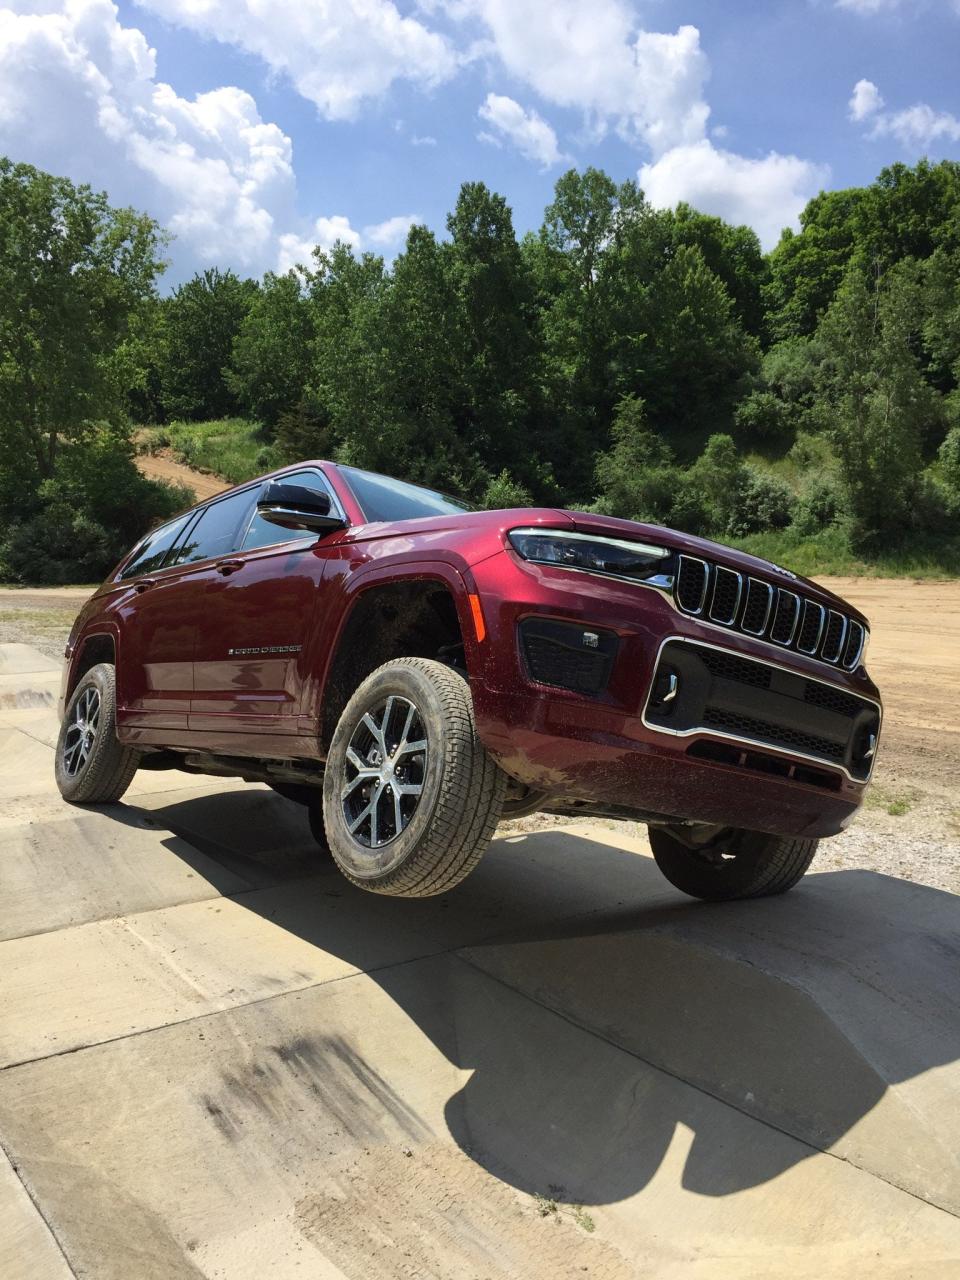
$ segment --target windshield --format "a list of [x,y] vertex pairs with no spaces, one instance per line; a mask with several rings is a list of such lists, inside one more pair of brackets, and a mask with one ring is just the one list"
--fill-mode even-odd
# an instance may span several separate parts
[[347,481],[368,522],[397,521],[466,511],[472,509],[469,504],[432,490],[377,474],[343,466],[339,469]]

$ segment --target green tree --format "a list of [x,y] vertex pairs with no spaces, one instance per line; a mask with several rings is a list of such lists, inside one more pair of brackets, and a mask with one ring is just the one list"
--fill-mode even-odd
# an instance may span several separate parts
[[462,342],[464,400],[460,428],[492,472],[506,468],[533,481],[538,473],[527,435],[531,401],[537,390],[536,350],[532,282],[514,233],[511,211],[502,196],[491,193],[482,182],[462,185],[454,212],[446,220],[451,239],[445,261],[459,312],[457,323]]
[[857,544],[866,548],[899,541],[914,522],[914,506],[921,478],[923,440],[937,435],[942,416],[941,400],[923,379],[914,345],[921,318],[918,276],[913,264],[903,264],[883,278],[871,278],[853,262],[818,331],[826,355],[821,372],[821,393],[831,408],[832,434]]
[[312,310],[305,295],[303,280],[297,272],[291,271],[284,275],[266,274],[259,290],[243,318],[233,343],[230,364],[224,379],[243,411],[273,431],[282,415],[293,412],[302,399],[311,369]]
[[665,521],[670,519],[678,489],[678,473],[670,450],[649,427],[643,400],[630,394],[622,399],[616,409],[611,431],[612,444],[610,449],[599,456],[596,465],[596,478],[600,493],[599,506],[607,513],[627,519]]
[[209,268],[179,287],[164,304],[159,367],[162,403],[167,417],[196,421],[228,416],[238,411],[237,398],[229,383],[227,371],[234,345],[258,292],[256,281],[241,279],[232,272]]
[[745,390],[748,376],[759,367],[759,349],[755,340],[743,331],[722,281],[709,269],[700,248],[683,244],[653,279],[643,304],[646,317],[642,332],[635,341],[635,364],[631,383],[643,394],[651,422],[678,451],[690,452],[715,429],[732,423],[733,408]]
[[0,157],[0,475],[0,508],[8,519],[32,504],[37,482],[53,475],[61,447],[90,435],[94,421],[110,423],[118,438],[124,437],[124,396],[130,365],[123,347],[163,268],[160,256],[165,241],[154,221],[143,214],[110,206],[106,195]]
[[588,498],[595,455],[607,447],[614,405],[632,387],[625,375],[637,329],[637,302],[653,267],[645,259],[654,252],[645,232],[651,212],[636,182],[617,184],[603,171],[588,167],[582,174],[572,169],[559,178],[538,237],[527,236],[521,246],[533,280],[542,336],[544,401],[540,429],[533,434],[540,452],[553,463],[559,484],[573,499]]
[[732,301],[734,312],[747,333],[761,339],[765,332],[765,307],[763,293],[769,274],[769,268],[755,232],[750,227],[732,225],[715,216],[703,214],[682,201],[675,209],[658,211],[653,217],[650,232],[664,258],[671,256],[682,246],[698,247],[710,270],[722,281]]

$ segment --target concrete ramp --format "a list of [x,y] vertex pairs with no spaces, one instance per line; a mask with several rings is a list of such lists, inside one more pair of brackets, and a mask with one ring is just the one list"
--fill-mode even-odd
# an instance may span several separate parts
[[[769,903],[679,907],[652,920],[639,913],[635,929],[586,936],[578,927],[566,938],[469,948],[461,954],[487,974],[639,1057],[820,1150],[826,1150],[954,1213],[960,1213],[960,901],[953,895],[861,871],[809,876],[795,893]],[[712,1136],[697,1134],[687,1171],[688,1186],[704,1195],[723,1195],[779,1170],[729,1167],[716,1184],[700,1165]]]
[[868,873],[814,874],[783,900],[712,907],[686,901],[661,879],[643,843],[612,827],[571,826],[497,840],[475,874],[453,894],[419,903],[360,894],[318,857],[302,810],[265,789],[166,774],[140,774],[121,804],[84,810],[62,804],[52,784],[53,716],[47,707],[11,707],[0,722],[0,970],[0,1277],[10,1280],[87,1275],[102,1280],[287,1280],[581,1280],[872,1277],[920,1280],[960,1277],[960,1013],[958,1006],[960,898]]

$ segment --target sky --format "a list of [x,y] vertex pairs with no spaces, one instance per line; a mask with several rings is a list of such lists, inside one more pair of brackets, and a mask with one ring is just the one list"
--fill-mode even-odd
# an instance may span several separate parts
[[518,234],[538,227],[558,176],[571,165],[604,167],[618,182],[634,177],[657,207],[682,201],[753,228],[768,249],[818,190],[869,183],[890,162],[960,157],[960,0],[345,0],[0,0],[0,153],[108,191],[113,202],[145,209],[172,232],[168,285],[212,264],[255,275],[309,261],[312,247],[340,240],[390,258],[400,251],[411,223],[424,222],[441,235],[462,181],[481,180],[508,199]]

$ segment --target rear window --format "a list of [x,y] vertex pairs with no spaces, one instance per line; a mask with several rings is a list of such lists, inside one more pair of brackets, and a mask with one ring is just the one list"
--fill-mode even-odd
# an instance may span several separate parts
[[241,531],[252,506],[257,490],[247,489],[213,502],[203,510],[197,523],[191,530],[188,538],[177,551],[172,563],[181,564],[227,555],[238,546]]
[[162,567],[164,559],[193,514],[191,512],[152,531],[136,550],[132,558],[119,574],[122,580],[144,573],[154,571]]
[[341,471],[348,483],[368,522],[395,521],[467,511],[472,509],[469,504],[436,491],[381,475],[358,470],[351,467],[340,467]]

